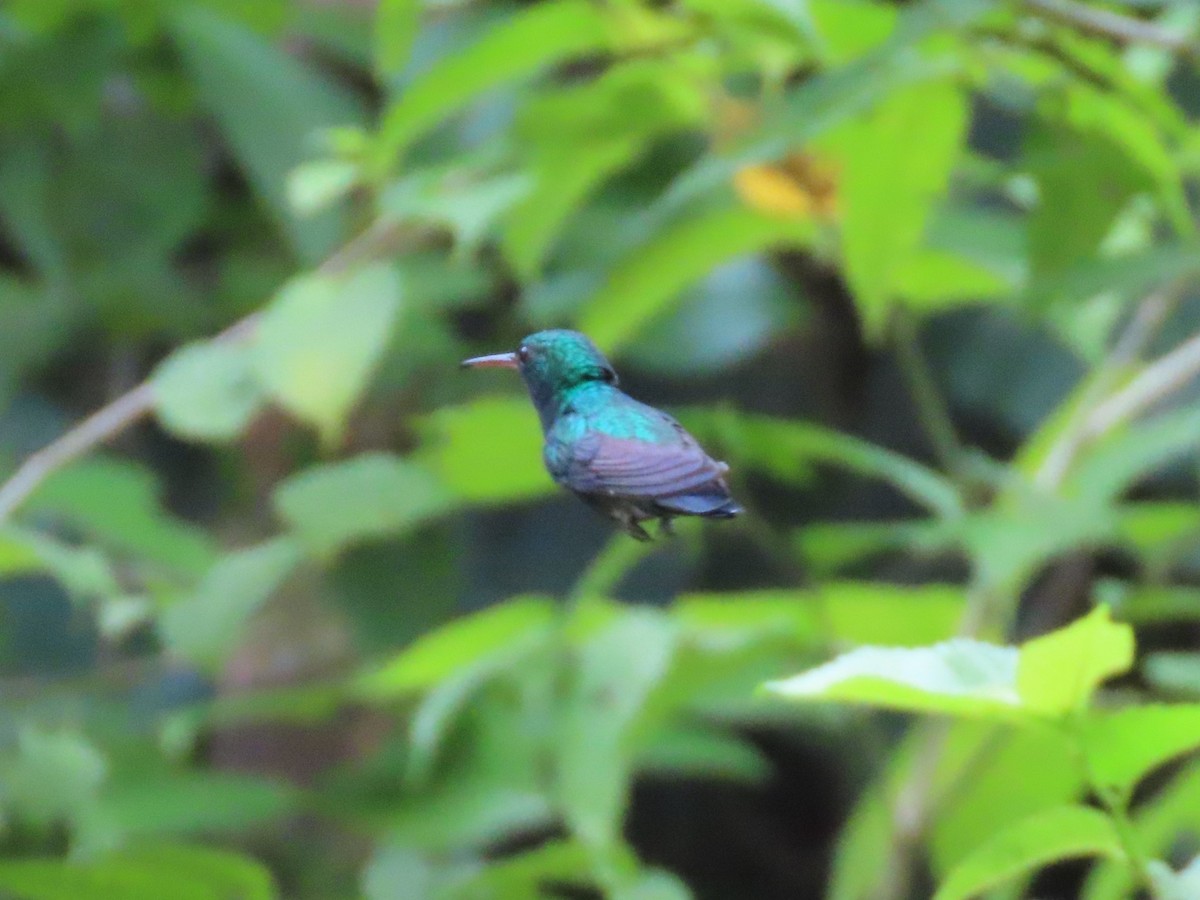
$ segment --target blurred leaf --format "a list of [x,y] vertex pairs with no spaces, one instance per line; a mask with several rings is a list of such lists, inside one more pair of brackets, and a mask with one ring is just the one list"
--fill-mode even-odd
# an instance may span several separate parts
[[[428,900],[442,895],[437,891],[438,877],[434,865],[427,854],[401,843],[385,843],[377,846],[362,875],[362,890],[365,900]],[[401,0],[404,4],[418,5],[411,0]]]
[[215,668],[237,649],[239,639],[244,633],[246,623],[291,572],[300,558],[299,550],[289,538],[276,538],[257,546],[230,554],[219,560],[205,576],[194,593],[171,604],[160,616],[160,630],[168,648],[198,665]]
[[547,883],[573,881],[590,866],[589,855],[586,848],[574,841],[549,841],[522,853],[492,862],[477,875],[459,885],[459,890],[451,895],[454,900],[469,900],[474,896],[536,898]]
[[542,462],[542,436],[534,410],[526,398],[492,396],[481,398],[462,405],[444,407],[426,417],[421,424],[422,445],[416,457],[435,472],[453,494],[470,502],[503,503],[534,498],[551,493],[556,489]]
[[633,761],[632,732],[652,691],[667,671],[675,646],[675,631],[667,619],[650,610],[629,609],[578,647],[578,669],[565,704],[557,748],[558,787],[565,817],[573,835],[596,851],[607,850],[619,839]]
[[388,186],[380,197],[380,207],[388,215],[402,221],[428,222],[445,227],[454,237],[457,252],[460,256],[474,251],[511,209],[530,193],[531,180],[523,174],[495,173],[469,165],[453,164],[418,170]]
[[364,453],[345,461],[312,467],[291,476],[276,488],[274,502],[277,513],[305,546],[321,556],[331,555],[350,543],[406,531],[447,510],[451,502],[440,482],[422,466],[405,459],[381,453]]
[[256,777],[222,772],[171,772],[160,775],[141,769],[122,778],[116,776],[104,791],[101,801],[104,816],[124,834],[145,837],[241,830],[277,819],[295,809],[296,793],[288,786]]
[[419,0],[381,0],[377,8],[374,29],[375,40],[374,55],[374,67],[377,75],[385,79],[401,72],[407,63],[411,49],[420,27],[420,21],[423,5]]
[[621,886],[610,893],[612,900],[691,900],[693,895],[679,878],[672,874],[662,870],[651,870],[638,875],[631,883]]
[[339,439],[347,416],[368,381],[388,343],[400,309],[401,287],[394,268],[379,262],[340,276],[316,273],[300,277],[287,284],[265,310],[256,334],[254,347],[258,374],[272,395],[290,412],[316,426],[327,446]]
[[932,206],[945,190],[964,138],[967,119],[966,99],[958,85],[950,82],[931,82],[891,94],[865,121],[850,125],[842,138],[845,156],[841,187],[842,237],[846,275],[854,292],[866,333],[875,340],[881,337],[899,286],[900,274],[920,245]]
[[1108,677],[1128,670],[1134,661],[1134,635],[1129,625],[1112,622],[1108,609],[1102,606],[1067,626],[1026,643],[1021,648],[1017,674],[1017,684],[1022,703],[1033,712],[1057,714],[1066,713],[1084,706],[1100,683]]
[[[718,267],[685,292],[677,308],[652,321],[621,353],[640,371],[678,377],[697,377],[719,374],[747,361],[804,317],[804,310],[798,307],[794,286],[765,257],[744,256]],[[729,302],[732,296],[738,296],[736,307]]]
[[719,208],[675,224],[635,250],[610,273],[604,285],[589,301],[580,319],[579,328],[586,333],[604,350],[612,350],[631,339],[645,325],[668,310],[683,289],[724,261],[746,254],[782,245],[805,245],[815,233],[811,223],[769,216],[741,208]]
[[[103,753],[83,735],[66,730],[50,732],[26,726],[19,732],[16,758],[5,766],[0,781],[9,811],[44,828],[59,822],[75,822],[95,808],[99,791],[108,773],[108,763]],[[0,876],[0,887],[6,883]]]
[[1185,868],[1178,872],[1171,871],[1170,867],[1157,860],[1150,863],[1155,890],[1155,897],[1159,900],[1189,900],[1200,895],[1200,856],[1196,856]]
[[[1180,833],[1196,833],[1200,826],[1200,770],[1194,764],[1183,769],[1178,776],[1137,806],[1134,815],[1134,828],[1139,847],[1148,855],[1166,856],[1176,850]],[[1129,866],[1120,861],[1100,861],[1092,869],[1084,885],[1082,896],[1087,900],[1126,900],[1137,892]]]
[[869,704],[908,711],[976,716],[1006,716],[1018,711],[1020,699],[1015,688],[1019,655],[1017,650],[960,638],[925,648],[862,647],[850,651],[821,666],[791,678],[766,683],[765,690],[788,699],[803,700],[820,699]]
[[[353,162],[337,159],[329,159],[307,162],[291,170],[287,175],[286,191],[290,207],[299,217],[308,217],[319,213],[346,196],[357,186],[360,176],[359,167]],[[413,0],[403,0],[407,4]]]
[[361,123],[362,113],[350,96],[317,72],[229,18],[195,4],[180,7],[173,15],[173,33],[184,63],[203,102],[214,115],[256,192],[264,199],[303,260],[315,262],[328,251],[341,232],[336,217],[300,219],[292,215],[286,197],[285,175],[305,160],[308,143],[316,131],[334,126]]
[[459,618],[423,636],[378,670],[361,676],[356,687],[364,696],[379,699],[401,696],[442,683],[484,661],[516,656],[547,637],[554,619],[554,606],[544,598],[532,597],[514,600]]
[[891,483],[902,493],[942,515],[954,517],[961,513],[961,502],[956,488],[940,474],[901,455],[858,438],[816,425],[720,409],[688,411],[681,416],[685,422],[701,439],[707,435],[730,451],[736,465],[743,464],[791,483],[806,483],[810,464],[821,463],[840,467]]
[[628,164],[653,137],[702,122],[706,112],[703,61],[675,53],[669,61],[658,59],[631,60],[610,68],[596,80],[542,93],[524,105],[517,127],[518,138],[527,146],[535,179],[532,191],[517,204],[507,222],[501,247],[521,278],[528,280],[538,273],[542,260],[569,215],[601,181]]
[[638,753],[635,762],[639,770],[661,773],[669,777],[684,777],[710,779],[732,779],[754,783],[764,781],[771,775],[772,765],[754,746],[738,736],[694,728],[678,728],[659,731],[652,735]]
[[61,516],[118,550],[135,554],[185,574],[200,574],[216,555],[210,540],[201,529],[168,516],[160,504],[155,476],[149,471],[135,464],[110,458],[98,457],[75,463],[52,474],[29,500],[29,511]]
[[608,23],[596,8],[583,0],[553,0],[520,10],[467,49],[444,59],[407,86],[399,99],[385,113],[378,140],[377,165],[381,173],[392,168],[404,150],[418,137],[481,93],[506,81],[528,76],[555,62],[605,47],[608,42]]
[[1200,697],[1200,654],[1179,652],[1159,652],[1147,655],[1143,665],[1145,677],[1151,684],[1160,690],[1180,695]]
[[152,900],[168,894],[180,900],[222,900],[233,896],[243,900],[270,900],[276,896],[270,875],[264,867],[246,857],[226,851],[182,845],[155,845],[143,849],[131,850],[86,865],[47,860],[11,860],[0,862],[0,888],[26,900],[71,900],[83,897],[103,897],[107,900]]
[[965,900],[983,891],[1051,862],[1079,856],[1104,855],[1118,858],[1123,855],[1114,825],[1106,815],[1089,807],[1064,806],[1039,812],[1000,831],[955,867],[944,880],[934,896],[934,900]]
[[981,264],[944,250],[926,249],[918,251],[898,267],[895,274],[895,287],[897,296],[907,307],[923,313],[936,312],[950,307],[997,297],[1012,288],[1013,284],[1002,276]]
[[932,826],[931,859],[935,875],[943,876],[977,848],[1002,829],[1040,811],[1077,800],[1085,790],[1084,774],[1078,759],[1078,744],[1063,730],[1037,727],[1016,728],[978,723],[956,725],[949,734],[939,772],[939,782],[951,786]]
[[[1077,126],[1056,117],[1038,120],[1027,141],[1026,152],[1040,191],[1040,202],[1029,222],[1029,245],[1034,275],[1061,273],[1069,269],[1071,265],[1094,255],[1117,214],[1134,194],[1149,187],[1150,183],[1144,171],[1133,163],[1113,134],[1095,129],[1094,124]],[[1106,187],[1102,190],[1095,189],[1098,183]]]
[[154,372],[152,380],[157,415],[166,428],[186,439],[226,441],[238,436],[259,410],[265,398],[262,388],[256,378],[250,349],[244,345],[227,342],[189,343],[173,352]]
[[1196,449],[1200,442],[1200,410],[1184,409],[1176,412],[1167,413],[1149,421],[1140,421],[1134,426],[1121,429],[1105,437],[1097,445],[1086,450],[1071,471],[1063,487],[1081,496],[1106,500],[1114,499],[1135,482],[1178,456]]
[[1184,705],[1174,706],[1149,705],[1113,711],[1096,711],[1083,721],[1083,738],[1092,776],[1101,785],[1123,792],[1129,791],[1146,774],[1176,756],[1200,746],[1200,705]]
[[899,12],[894,7],[861,0],[809,0],[808,8],[822,42],[825,54],[831,62],[846,62],[877,48],[889,37],[895,27]]

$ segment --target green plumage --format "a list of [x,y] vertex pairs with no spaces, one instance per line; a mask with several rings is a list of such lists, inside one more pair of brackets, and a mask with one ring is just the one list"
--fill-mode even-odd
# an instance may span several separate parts
[[606,514],[637,539],[650,539],[639,523],[657,517],[666,530],[673,517],[687,514],[728,519],[742,510],[731,498],[724,477],[729,467],[710,458],[674,418],[630,397],[617,388],[617,374],[587,337],[575,331],[549,330],[527,336],[517,352],[467,360],[463,365],[517,368],[521,373],[543,426],[545,463],[554,480]]

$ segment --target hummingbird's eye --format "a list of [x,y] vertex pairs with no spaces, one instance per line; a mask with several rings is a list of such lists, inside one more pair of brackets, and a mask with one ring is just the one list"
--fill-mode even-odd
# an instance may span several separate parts
[[530,353],[528,346],[522,345],[517,352],[518,359],[523,363],[529,361]]

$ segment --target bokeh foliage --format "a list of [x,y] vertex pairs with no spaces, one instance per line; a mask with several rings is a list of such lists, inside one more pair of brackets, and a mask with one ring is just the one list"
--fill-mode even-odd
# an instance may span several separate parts
[[[1200,886],[1200,673],[1196,463],[1200,418],[1195,189],[1200,168],[1197,8],[1190,3],[949,0],[543,0],[531,3],[432,1],[13,0],[0,9],[0,440],[11,479],[0,492],[0,894],[22,897],[662,898],[991,896],[1195,897]],[[515,379],[456,371],[462,356],[510,348],[529,330],[566,324],[591,334],[641,398],[669,405],[730,467],[746,516],[643,547],[561,501],[541,465],[537,423]],[[101,430],[65,456],[30,455],[102,406]],[[738,803],[688,804],[708,790]]]

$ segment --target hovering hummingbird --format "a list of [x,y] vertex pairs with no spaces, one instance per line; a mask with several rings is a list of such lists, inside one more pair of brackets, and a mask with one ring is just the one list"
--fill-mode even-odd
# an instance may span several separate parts
[[670,521],[677,516],[692,515],[713,518],[732,518],[743,511],[732,499],[724,479],[728,466],[709,457],[690,434],[671,416],[630,397],[617,388],[618,378],[610,363],[584,334],[567,330],[545,330],[526,337],[517,351],[464,360],[462,367],[509,367],[520,371],[540,419],[544,437],[543,460],[553,480],[617,522],[629,534],[641,541],[652,539],[639,523],[658,518],[663,532],[670,533]]

